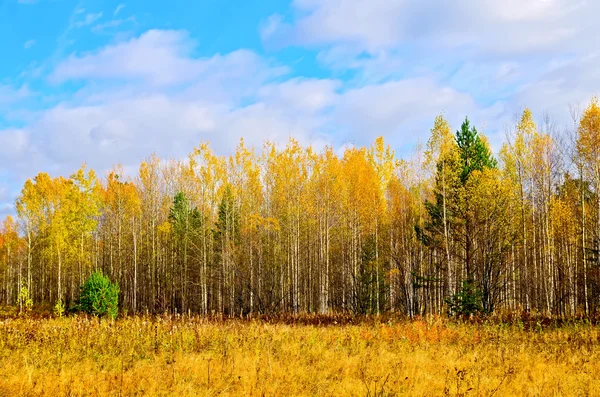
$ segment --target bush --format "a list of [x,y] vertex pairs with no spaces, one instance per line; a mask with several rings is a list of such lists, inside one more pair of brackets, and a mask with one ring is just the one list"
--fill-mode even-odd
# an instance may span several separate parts
[[118,302],[119,288],[118,283],[113,283],[105,276],[100,272],[93,272],[81,289],[79,305],[79,309],[87,313],[97,316],[107,316],[112,319],[115,319],[118,313]]
[[473,279],[463,280],[462,285],[459,291],[446,300],[448,307],[448,314],[451,316],[463,316],[467,317],[473,314],[485,313],[482,304],[482,295],[481,290],[477,288]]
[[65,311],[65,305],[61,298],[59,299],[53,309],[55,316],[60,317],[61,317],[64,315]]

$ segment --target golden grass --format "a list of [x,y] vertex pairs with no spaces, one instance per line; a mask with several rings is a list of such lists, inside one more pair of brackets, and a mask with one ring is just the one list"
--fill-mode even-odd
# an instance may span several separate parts
[[112,322],[83,317],[71,317],[59,319],[8,318],[0,321],[0,396],[67,395],[162,395],[327,396],[385,396],[400,395],[423,396],[515,396],[600,395],[600,329],[592,326],[571,326],[541,331],[524,331],[517,326],[455,324],[439,319],[395,323],[327,326],[291,325],[253,321],[233,321],[217,322],[199,318],[129,317]]

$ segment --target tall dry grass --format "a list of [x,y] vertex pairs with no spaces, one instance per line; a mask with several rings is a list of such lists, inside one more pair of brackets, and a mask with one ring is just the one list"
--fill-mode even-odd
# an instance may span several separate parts
[[113,322],[82,317],[52,319],[6,318],[0,321],[0,396],[120,395],[170,395],[185,396],[202,395],[287,396],[291,395],[320,396],[387,396],[400,395],[423,396],[513,396],[600,395],[600,329],[594,326],[577,324],[557,328],[524,330],[518,323],[513,325],[457,324],[435,318],[410,322],[380,323],[376,320],[365,323],[321,326],[258,321],[213,321],[208,319],[180,317],[127,317]]

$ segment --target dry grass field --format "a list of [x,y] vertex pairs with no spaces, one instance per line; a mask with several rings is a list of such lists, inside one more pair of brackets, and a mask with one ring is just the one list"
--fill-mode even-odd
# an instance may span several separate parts
[[0,320],[0,396],[158,395],[253,396],[392,396],[399,395],[422,396],[585,396],[600,395],[600,328],[579,323],[556,327],[516,322],[510,325],[499,323],[475,324],[455,323],[439,318],[405,321],[386,321],[377,318],[359,322],[313,318],[308,321],[227,320],[221,321],[192,317],[127,317],[113,321],[85,317],[49,318],[25,318],[6,316]]

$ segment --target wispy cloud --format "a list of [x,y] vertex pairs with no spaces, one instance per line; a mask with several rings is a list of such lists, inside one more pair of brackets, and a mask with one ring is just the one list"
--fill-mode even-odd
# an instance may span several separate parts
[[31,39],[26,41],[23,46],[26,49],[28,49],[34,46],[36,42],[35,40]]
[[106,22],[96,24],[92,27],[91,32],[98,34],[113,34],[117,31],[125,30],[132,27],[136,25],[136,20],[134,16],[131,16],[126,18],[120,19],[113,19]]
[[69,23],[65,30],[59,35],[56,41],[57,45],[51,57],[47,62],[53,64],[63,57],[68,47],[74,43],[73,32],[77,29],[95,22],[102,16],[102,12],[96,13],[86,13],[86,9],[78,5],[72,12],[69,19]]
[[93,24],[96,21],[102,17],[102,12],[98,12],[100,13],[87,13],[83,19],[75,22],[74,27],[79,28],[89,25]]
[[117,16],[117,15],[122,9],[126,7],[126,5],[124,4],[119,4],[116,8],[113,13],[113,16]]

